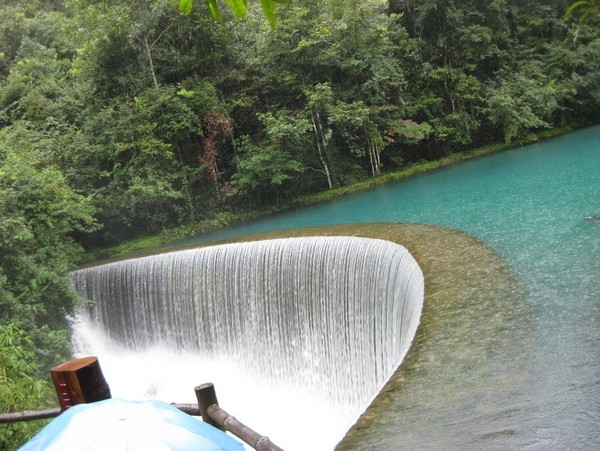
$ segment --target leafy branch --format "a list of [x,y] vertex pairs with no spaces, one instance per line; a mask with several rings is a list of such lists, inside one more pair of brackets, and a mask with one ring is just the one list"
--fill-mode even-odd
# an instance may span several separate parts
[[[264,13],[272,29],[276,27],[276,19],[275,15],[276,3],[282,4],[286,3],[286,0],[261,0],[261,5]],[[245,17],[247,13],[247,0],[225,0],[230,9],[236,17],[240,19]],[[223,18],[220,5],[218,0],[206,0],[206,1],[211,18],[216,21],[221,22]],[[183,14],[187,15],[191,12],[193,5],[193,0],[180,0],[179,9]]]
[[565,13],[564,20],[568,20],[572,16],[575,11],[579,12],[582,10],[584,11],[578,20],[581,23],[583,23],[589,19],[592,14],[600,12],[600,2],[597,0],[579,0],[570,5],[570,6]]

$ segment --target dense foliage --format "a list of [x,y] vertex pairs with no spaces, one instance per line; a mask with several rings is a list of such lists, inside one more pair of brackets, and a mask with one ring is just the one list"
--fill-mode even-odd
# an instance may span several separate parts
[[[231,9],[218,7],[218,1],[209,1],[212,17],[224,19],[217,25],[199,2],[181,15],[178,0],[4,0],[0,8],[0,322],[3,334],[26,331],[36,352],[17,354],[29,364],[35,359],[43,371],[67,356],[65,316],[72,311],[74,301],[65,273],[76,265],[84,248],[95,248],[183,224],[192,225],[211,218],[288,203],[299,196],[341,186],[422,160],[430,160],[477,146],[499,142],[515,142],[541,130],[566,124],[597,122],[600,108],[600,45],[597,1],[582,2],[563,20],[571,2],[562,0],[444,0],[337,0],[290,0],[277,8],[277,27],[272,28],[275,0],[245,10],[246,2],[228,1]],[[34,365],[22,370],[30,375]]]
[[[87,246],[105,245],[182,223],[192,223],[222,212],[280,204],[303,194],[343,185],[424,159],[434,159],[459,150],[500,141],[513,142],[539,130],[579,120],[593,121],[600,104],[598,35],[590,25],[562,21],[570,3],[563,1],[471,1],[290,1],[278,10],[278,25],[273,31],[260,8],[249,8],[244,22],[228,17],[218,26],[198,3],[187,16],[179,14],[177,0],[131,0],[28,2],[11,0],[2,9],[0,36],[0,124],[3,136],[17,152],[34,149],[38,160],[60,172],[67,187],[88,200],[101,227],[82,242]],[[218,16],[226,16],[229,10],[221,8]],[[245,6],[245,2],[227,2],[231,5]]]
[[[48,382],[34,376],[40,370],[35,361],[35,345],[23,330],[14,325],[4,326],[0,325],[0,404],[3,408],[1,412],[31,410],[44,408],[53,393]],[[9,450],[24,442],[46,422],[38,420],[30,422],[22,422],[0,425],[0,449]]]

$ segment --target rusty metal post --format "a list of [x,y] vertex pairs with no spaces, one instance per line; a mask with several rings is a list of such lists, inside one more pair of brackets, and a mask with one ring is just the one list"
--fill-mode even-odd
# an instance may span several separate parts
[[88,403],[111,398],[110,389],[104,377],[98,361],[97,357],[85,357],[68,361],[51,369],[52,378],[62,411],[81,403]]

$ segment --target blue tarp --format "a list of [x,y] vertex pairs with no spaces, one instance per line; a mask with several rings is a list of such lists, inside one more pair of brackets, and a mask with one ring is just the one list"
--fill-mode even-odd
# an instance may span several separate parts
[[172,450],[239,451],[244,449],[242,444],[218,429],[187,414],[164,402],[158,401],[127,401],[114,398],[98,402],[77,405],[68,409],[56,418],[20,449],[24,451],[43,450],[163,450]]

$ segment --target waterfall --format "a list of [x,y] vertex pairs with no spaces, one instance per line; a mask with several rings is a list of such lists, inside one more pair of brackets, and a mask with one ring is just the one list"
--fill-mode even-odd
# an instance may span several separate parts
[[[75,329],[75,336],[93,328],[114,345],[140,354],[157,346],[179,356],[199,355],[209,361],[224,359],[234,366],[238,380],[259,381],[260,387],[287,387],[304,399],[317,395],[330,409],[342,429],[321,449],[331,449],[372,400],[401,362],[415,334],[423,304],[424,286],[423,275],[416,261],[403,246],[384,240],[350,237],[312,237],[282,239],[223,245],[175,252],[113,263],[72,272],[73,286],[83,299],[79,314],[80,326]],[[290,433],[300,435],[321,426],[318,414],[298,419]],[[280,445],[287,449],[307,449],[298,436],[282,437]],[[290,404],[287,412],[279,412],[278,416],[291,415],[298,407]],[[87,344],[80,352],[95,353],[94,347]],[[277,431],[262,431],[274,439]],[[239,416],[234,407],[227,405],[226,409]],[[253,418],[239,418],[254,426]],[[192,386],[186,388],[193,394]]]

